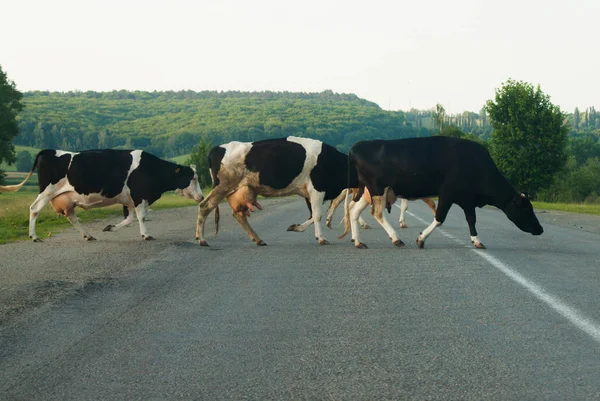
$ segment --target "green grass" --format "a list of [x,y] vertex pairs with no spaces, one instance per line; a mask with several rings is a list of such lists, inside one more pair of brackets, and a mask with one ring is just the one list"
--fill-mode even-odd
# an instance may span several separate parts
[[178,164],[183,164],[186,162],[190,155],[188,154],[184,154],[186,155],[182,155],[171,158],[170,160]]
[[[29,239],[28,235],[29,215],[29,206],[37,198],[37,191],[22,189],[15,193],[0,193],[0,244],[21,240]],[[74,229],[65,217],[55,213],[49,204],[40,213],[36,223],[36,231],[38,236],[43,239],[48,237],[58,230],[67,229]],[[82,224],[88,222],[113,216],[122,216],[122,205],[115,205],[109,207],[87,210],[77,209],[77,215]],[[173,193],[166,193],[150,207],[155,210],[178,207],[195,206],[196,202],[179,196]]]
[[586,204],[580,203],[578,204],[564,203],[533,202],[534,209],[540,209],[560,211],[585,214],[600,215],[600,204]]

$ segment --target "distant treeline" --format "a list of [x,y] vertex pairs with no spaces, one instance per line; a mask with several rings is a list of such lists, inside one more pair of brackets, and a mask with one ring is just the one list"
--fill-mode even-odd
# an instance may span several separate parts
[[18,116],[20,133],[15,139],[15,144],[40,148],[59,148],[69,150],[97,148],[141,148],[166,157],[189,153],[201,138],[210,143],[217,144],[234,140],[249,141],[292,135],[316,138],[346,151],[356,142],[363,139],[428,136],[432,134],[431,124],[425,115],[386,111],[375,104],[351,94],[338,94],[328,91],[316,93],[266,92],[216,92],[212,91],[148,92],[115,91],[111,92],[26,92],[23,99],[24,109]]

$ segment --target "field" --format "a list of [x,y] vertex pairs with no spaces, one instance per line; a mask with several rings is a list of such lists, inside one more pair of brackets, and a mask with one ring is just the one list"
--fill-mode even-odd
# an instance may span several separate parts
[[186,155],[182,155],[175,157],[171,158],[170,160],[178,164],[183,164],[186,162],[190,155],[188,154],[184,154]]
[[[37,191],[32,188],[22,188],[18,193],[0,193],[0,244],[15,241],[28,239],[29,209],[30,204],[36,199]],[[36,232],[41,239],[49,237],[57,230],[72,227],[64,216],[57,215],[48,204],[41,212],[36,224]],[[101,219],[111,216],[122,216],[122,206],[116,205],[109,207],[89,210],[77,209],[77,215],[82,224],[94,220]],[[196,205],[194,201],[182,197],[173,193],[165,193],[162,198],[152,205],[151,209],[158,209],[191,206]]]
[[[18,153],[22,151],[28,151],[32,156],[32,158],[36,156],[39,151],[39,149],[31,147],[28,147],[15,145],[15,152]],[[11,165],[9,165],[4,162],[0,164],[0,170],[2,170],[6,172],[15,172],[16,168],[15,164]]]

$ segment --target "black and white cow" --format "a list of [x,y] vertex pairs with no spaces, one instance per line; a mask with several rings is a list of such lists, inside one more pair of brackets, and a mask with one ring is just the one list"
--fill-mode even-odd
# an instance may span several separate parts
[[[516,226],[523,231],[536,235],[542,234],[543,230],[526,195],[516,192],[496,166],[485,148],[473,141],[448,137],[436,136],[436,137],[389,140],[362,141],[355,144],[349,154],[349,164],[356,168],[359,182],[357,195],[353,198],[358,203],[349,216],[353,239],[356,247],[366,248],[365,244],[361,242],[357,225],[358,216],[369,203],[363,193],[368,190],[372,199],[373,215],[384,228],[395,245],[400,246],[404,245],[393,228],[385,218],[383,209],[390,206],[390,201],[398,196],[411,199],[438,195],[439,199],[434,220],[416,239],[418,247],[423,248],[425,240],[435,228],[443,223],[452,204],[457,204],[463,209],[470,231],[472,243],[478,248],[485,248],[479,239],[475,226],[476,221],[475,208],[490,205],[500,208]],[[346,200],[345,214],[348,218],[349,210]],[[346,223],[346,230],[340,238],[344,236],[349,229]]]
[[[344,190],[338,197],[331,201],[331,203],[327,213],[326,224],[331,229],[331,221],[334,213],[337,208],[345,199],[347,195],[347,190]],[[407,228],[405,215],[408,208],[408,203],[409,199],[401,198],[400,209],[399,224],[401,228]],[[421,198],[421,200],[429,206],[435,216],[436,209],[435,202],[432,198]],[[371,228],[364,220],[360,214],[358,220],[361,227],[367,229]],[[358,188],[352,188],[351,191],[352,196],[354,197],[358,191]],[[365,191],[366,198],[368,203],[371,203],[368,191]],[[356,202],[352,201],[349,207],[352,211]],[[391,205],[397,199],[393,199],[389,201]],[[309,219],[305,224],[310,223]]]
[[[321,228],[322,207],[323,201],[336,198],[348,184],[357,186],[356,172],[348,176],[348,157],[329,145],[317,140],[290,136],[286,138],[271,139],[254,142],[232,142],[214,147],[209,153],[209,163],[214,186],[212,190],[199,205],[196,236],[201,246],[209,246],[203,234],[206,218],[214,208],[218,226],[218,203],[226,197],[237,221],[258,245],[267,245],[248,224],[247,217],[254,207],[261,208],[256,199],[259,194],[268,197],[299,195],[310,201],[312,213],[312,221],[315,225],[315,237],[322,246],[329,243],[323,235]],[[293,224],[288,230],[299,231]]]
[[119,204],[126,206],[130,213],[120,224],[107,226],[103,231],[116,231],[131,223],[133,219],[132,209],[135,209],[143,239],[148,240],[154,239],[148,233],[144,221],[148,206],[160,198],[164,192],[173,190],[183,196],[200,202],[203,198],[195,168],[180,165],[163,160],[147,152],[140,150],[115,150],[109,149],[74,152],[46,149],[37,154],[31,171],[22,183],[17,185],[7,186],[0,186],[0,192],[15,192],[30,178],[37,166],[39,183],[39,195],[30,208],[29,236],[36,242],[41,241],[35,233],[35,225],[38,214],[49,201],[56,212],[65,216],[86,240],[95,240],[80,224],[74,210],[76,206],[87,209]]

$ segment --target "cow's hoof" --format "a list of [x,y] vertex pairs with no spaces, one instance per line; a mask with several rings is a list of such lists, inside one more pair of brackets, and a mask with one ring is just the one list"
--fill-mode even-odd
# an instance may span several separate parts
[[328,241],[325,239],[321,239],[320,241],[319,239],[319,244],[322,245],[330,245],[329,241]]
[[362,243],[356,243],[355,246],[356,248],[361,249],[368,249],[368,246],[366,244]]
[[400,226],[402,228],[407,228],[407,225],[405,223],[401,223]]
[[366,224],[362,227],[365,229],[371,229],[372,227],[370,225]]
[[267,246],[267,244],[262,240],[261,240],[257,242],[257,245],[260,246]]
[[403,247],[405,246],[404,242],[400,240],[397,240],[393,242],[393,246],[394,245],[397,247]]
[[424,247],[425,242],[422,240],[418,238],[417,237],[416,243],[418,247],[418,248],[423,249]]
[[105,232],[109,232],[112,231],[112,230],[115,226],[111,224],[112,225],[108,225],[101,231]]
[[330,229],[332,229],[331,221],[330,220],[326,220],[326,221],[325,225]]
[[199,245],[205,247],[209,247],[208,243],[206,242],[208,241],[202,240],[200,242],[199,240]]
[[287,229],[287,231],[297,231],[297,227],[300,225],[297,224],[294,224],[290,225]]
[[474,245],[477,249],[486,249],[485,245],[480,242],[475,242]]
[[88,236],[84,236],[85,240],[88,241],[95,241],[96,239],[96,238],[90,235],[86,235]]
[[156,239],[155,238],[151,236],[143,236],[143,239],[147,241],[151,241]]
[[32,241],[35,242],[43,242],[42,239],[39,238],[39,237],[36,237],[32,238]]

